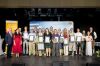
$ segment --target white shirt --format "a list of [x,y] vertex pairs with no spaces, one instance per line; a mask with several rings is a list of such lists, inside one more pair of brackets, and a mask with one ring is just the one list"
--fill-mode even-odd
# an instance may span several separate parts
[[78,36],[82,36],[82,33],[80,32],[76,32],[78,33],[75,33],[76,38]]
[[25,39],[29,39],[29,35],[28,32],[24,32],[23,35],[24,40]]
[[78,37],[82,37],[82,33],[81,32],[77,32],[76,34],[75,32],[75,39]]

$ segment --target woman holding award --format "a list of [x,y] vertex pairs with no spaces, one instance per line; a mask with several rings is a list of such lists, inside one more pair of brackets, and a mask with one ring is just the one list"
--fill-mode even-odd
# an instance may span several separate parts
[[63,32],[64,40],[64,54],[65,56],[68,55],[68,46],[69,40],[69,36],[68,32],[66,28],[65,27]]
[[92,43],[93,39],[92,36],[91,36],[89,31],[87,32],[86,41],[86,55],[91,56],[92,56]]
[[44,47],[43,36],[43,32],[41,28],[39,28],[38,37],[39,38],[38,43],[38,52],[39,56],[42,56],[43,55]]
[[50,56],[51,54],[51,38],[52,40],[51,35],[48,28],[45,29],[44,38],[44,42],[46,50],[46,56]]
[[53,43],[52,52],[52,56],[59,56],[59,37],[60,37],[57,31],[57,29],[54,29],[54,32],[52,36],[53,38]]

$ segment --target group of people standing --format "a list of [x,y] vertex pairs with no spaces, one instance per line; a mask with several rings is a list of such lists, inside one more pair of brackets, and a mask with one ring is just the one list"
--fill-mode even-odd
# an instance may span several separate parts
[[[77,28],[77,32],[75,34],[75,32],[71,30],[67,30],[67,28],[64,28],[62,31],[59,27],[59,29],[55,29],[51,26],[49,30],[49,28],[41,29],[43,28],[38,28],[34,26],[30,31],[29,33],[28,30],[26,26],[25,25],[24,32],[21,32],[20,28],[16,29],[14,34],[13,34],[11,29],[8,30],[6,34],[5,39],[7,47],[7,57],[10,58],[11,58],[12,55],[10,54],[12,53],[16,55],[16,57],[19,57],[21,54],[26,55],[32,55],[36,56],[35,55],[41,56],[45,55],[43,56],[60,56],[65,55],[63,56],[74,55],[85,55],[92,56],[95,50],[95,39],[97,38],[97,34],[96,33],[91,26],[88,32],[87,30],[87,34],[85,30],[81,31],[83,32],[81,33],[79,28]],[[0,39],[0,43],[2,42]],[[1,46],[0,48],[1,50]]]

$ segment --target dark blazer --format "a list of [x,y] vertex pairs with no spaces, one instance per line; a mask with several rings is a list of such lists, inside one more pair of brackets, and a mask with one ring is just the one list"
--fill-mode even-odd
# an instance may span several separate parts
[[13,34],[12,36],[8,33],[7,32],[5,38],[6,44],[11,45],[13,44]]

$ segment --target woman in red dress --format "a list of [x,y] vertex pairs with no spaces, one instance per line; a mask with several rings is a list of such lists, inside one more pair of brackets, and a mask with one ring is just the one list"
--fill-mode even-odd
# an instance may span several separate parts
[[14,38],[14,42],[12,50],[15,55],[16,53],[16,57],[19,57],[19,54],[23,53],[22,52],[22,45],[21,47],[22,43],[22,37],[18,29],[15,31]]

